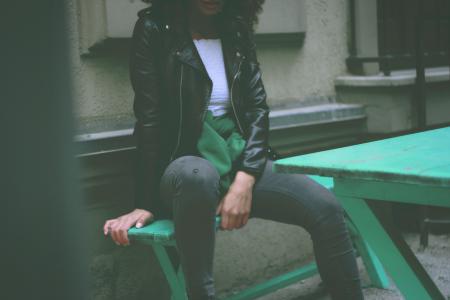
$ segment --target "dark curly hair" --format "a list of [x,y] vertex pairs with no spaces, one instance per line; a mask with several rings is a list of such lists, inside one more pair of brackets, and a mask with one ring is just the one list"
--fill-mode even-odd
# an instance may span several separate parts
[[[258,22],[258,15],[262,10],[262,6],[265,0],[226,0],[222,11],[220,14],[221,19],[225,21],[225,20],[236,17],[240,17],[247,24],[251,31],[255,30],[254,29],[254,25]],[[144,2],[150,4],[156,10],[170,14],[179,16],[183,14],[184,10],[180,8],[187,4],[189,0],[141,0]]]

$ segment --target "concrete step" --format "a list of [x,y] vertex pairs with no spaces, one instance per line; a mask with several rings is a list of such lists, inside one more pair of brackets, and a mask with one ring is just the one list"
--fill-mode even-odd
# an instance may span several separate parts
[[[338,102],[363,105],[366,109],[367,117],[367,127],[368,133],[379,135],[406,132],[415,128],[418,123],[418,117],[416,112],[415,103],[417,94],[415,85],[416,75],[416,70],[404,70],[400,71],[393,71],[389,77],[382,74],[369,76],[344,75],[336,78],[335,83]],[[425,103],[426,121],[426,126],[440,126],[450,122],[450,86],[449,82],[450,76],[450,68],[445,67],[427,69],[425,74],[426,86],[426,99]]]
[[317,105],[292,107],[270,111],[270,130],[277,130],[301,126],[307,126],[319,124],[344,121],[365,118],[365,114],[363,106],[358,104],[329,103]]

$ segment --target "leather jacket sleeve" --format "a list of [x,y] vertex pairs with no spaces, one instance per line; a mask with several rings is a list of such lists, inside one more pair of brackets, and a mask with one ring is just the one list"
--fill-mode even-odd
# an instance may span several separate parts
[[149,18],[145,15],[140,15],[135,25],[132,36],[129,60],[129,67],[131,84],[135,94],[134,99],[133,108],[136,119],[134,131],[134,136],[136,140],[135,173],[135,208],[140,208],[152,211],[156,209],[156,198],[159,191],[157,163],[160,150],[160,81],[156,56],[161,47],[155,46],[159,41],[160,37],[160,31],[156,24]]
[[261,72],[256,54],[256,46],[253,39],[253,34],[247,30],[247,43],[248,47],[247,56],[247,62],[244,66],[241,83],[244,91],[243,98],[244,103],[242,116],[243,115],[247,143],[243,153],[238,164],[238,169],[246,172],[255,176],[258,181],[264,169],[268,157],[269,109],[266,100],[266,94],[262,79]]

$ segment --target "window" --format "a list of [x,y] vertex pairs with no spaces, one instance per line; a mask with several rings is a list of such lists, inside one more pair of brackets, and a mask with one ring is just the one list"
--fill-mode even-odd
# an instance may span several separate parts
[[393,58],[382,63],[390,65],[381,66],[381,69],[396,69],[413,68],[415,65],[415,54],[417,34],[416,20],[419,1],[423,1],[423,41],[425,65],[427,67],[441,66],[449,64],[449,38],[450,0],[378,0],[377,10],[379,55]]
[[[350,55],[346,62],[351,73],[376,74],[381,70],[387,76],[393,70],[414,68],[416,64],[416,53],[418,32],[417,27],[417,21],[421,20],[422,27],[424,67],[448,66],[450,62],[450,0],[350,0],[351,20],[351,34]],[[423,9],[418,9],[419,5],[423,5]]]

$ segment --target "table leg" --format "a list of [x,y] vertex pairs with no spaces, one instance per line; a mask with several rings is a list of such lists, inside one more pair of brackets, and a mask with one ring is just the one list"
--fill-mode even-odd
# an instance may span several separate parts
[[353,241],[358,252],[361,257],[364,264],[372,285],[376,287],[385,289],[389,288],[390,284],[389,279],[385,271],[379,258],[375,254],[371,248],[368,244],[362,237],[360,232],[356,228],[354,224],[347,218],[347,226],[351,233]]
[[394,227],[390,218],[383,216],[382,211],[383,203],[340,195],[336,195],[341,202],[348,215],[364,238],[373,249],[394,281],[401,292],[408,300],[412,299],[423,300],[429,299],[436,300],[440,299],[445,300],[445,298],[436,286],[404,240],[398,231]]

